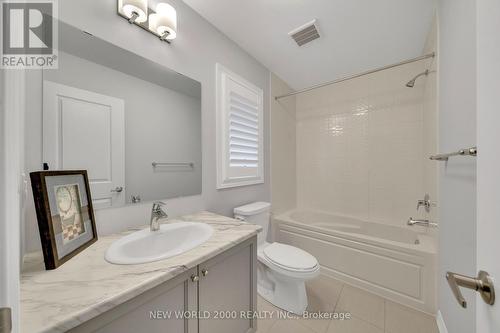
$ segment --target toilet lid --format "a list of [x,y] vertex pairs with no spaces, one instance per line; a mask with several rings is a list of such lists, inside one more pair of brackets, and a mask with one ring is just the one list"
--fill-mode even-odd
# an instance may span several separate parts
[[281,266],[295,270],[312,270],[316,268],[318,263],[315,257],[305,251],[295,247],[289,245],[278,243],[272,243],[263,250],[264,256],[269,260]]

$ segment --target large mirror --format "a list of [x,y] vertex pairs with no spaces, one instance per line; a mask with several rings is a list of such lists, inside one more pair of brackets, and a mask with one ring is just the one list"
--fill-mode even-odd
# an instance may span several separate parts
[[59,69],[43,70],[41,82],[43,105],[42,137],[43,145],[43,161],[49,170],[65,170],[84,169],[88,171],[94,209],[120,206],[201,193],[202,164],[201,131],[201,83],[66,24],[59,22]]

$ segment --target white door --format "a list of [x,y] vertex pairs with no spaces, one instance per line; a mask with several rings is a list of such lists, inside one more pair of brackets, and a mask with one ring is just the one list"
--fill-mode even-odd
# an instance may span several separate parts
[[124,121],[124,101],[120,99],[44,80],[43,91],[43,153],[44,163],[48,164],[50,170],[59,170],[84,169],[88,171],[91,192],[94,209],[123,205],[125,201],[125,154]]
[[476,333],[500,332],[500,191],[500,109],[498,105],[498,98],[500,90],[500,2],[496,0],[476,1],[477,7],[476,15],[477,21],[477,131],[478,148],[477,173],[477,262],[478,270],[485,270],[492,276],[496,283],[497,300],[493,306],[486,305],[477,295],[476,305]]
[[[500,2],[496,0],[466,1],[439,0],[439,58],[440,140],[441,150],[448,151],[459,148],[467,148],[477,143],[478,151],[477,160],[466,157],[454,157],[441,166],[440,193],[440,272],[439,305],[442,316],[440,332],[459,333],[500,333],[500,122],[500,110],[498,101],[500,88]],[[479,293],[465,288],[460,288],[467,305],[465,309],[457,302],[445,279],[445,272],[451,271],[473,277],[480,271],[488,272],[494,283],[496,298],[493,306],[485,303]]]

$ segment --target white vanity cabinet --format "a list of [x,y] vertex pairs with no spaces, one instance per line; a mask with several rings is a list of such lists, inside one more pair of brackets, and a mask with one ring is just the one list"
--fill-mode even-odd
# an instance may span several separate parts
[[[249,314],[256,309],[257,298],[256,277],[256,236],[183,273],[176,277],[114,308],[79,326],[68,331],[72,333],[94,332],[99,333],[243,333],[256,332],[256,321],[249,316],[242,316],[242,313]],[[199,315],[188,318],[180,318],[181,314]]]

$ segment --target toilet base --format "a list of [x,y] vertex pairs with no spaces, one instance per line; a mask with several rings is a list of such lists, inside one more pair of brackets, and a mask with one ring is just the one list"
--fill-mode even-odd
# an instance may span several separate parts
[[287,276],[285,276],[275,271],[272,271],[263,264],[259,262],[258,267],[258,294],[267,301],[281,309],[298,315],[302,315],[308,306],[307,296],[304,279],[294,278]]

